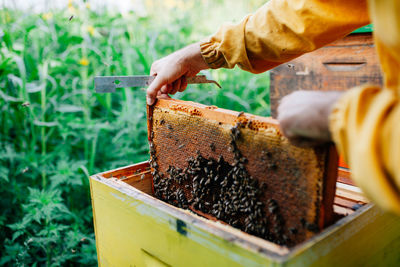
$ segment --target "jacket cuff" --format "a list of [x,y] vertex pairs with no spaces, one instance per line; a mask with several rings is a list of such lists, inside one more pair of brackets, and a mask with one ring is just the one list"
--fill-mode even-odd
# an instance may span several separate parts
[[224,56],[219,50],[219,43],[214,42],[207,40],[209,41],[204,41],[200,43],[200,46],[201,54],[203,58],[207,64],[211,69],[216,69],[220,68],[225,67],[227,66],[227,62]]
[[348,103],[347,103],[351,93],[351,90],[342,95],[338,101],[334,105],[331,111],[329,118],[329,127],[333,141],[335,143],[339,153],[344,159],[348,163],[350,164],[348,156],[345,148],[349,146],[347,145],[346,130],[346,126],[348,115]]

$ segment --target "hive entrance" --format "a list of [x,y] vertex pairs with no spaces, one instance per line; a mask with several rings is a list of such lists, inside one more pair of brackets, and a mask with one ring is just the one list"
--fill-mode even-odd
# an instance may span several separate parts
[[292,246],[306,239],[320,230],[332,212],[334,185],[329,179],[336,179],[336,174],[329,166],[329,149],[325,147],[306,149],[294,147],[281,135],[276,120],[205,106],[191,102],[172,100],[159,100],[157,104],[149,110],[149,138],[153,176],[154,192],[157,197],[173,205],[191,210],[209,218],[225,222],[246,232],[283,245]]

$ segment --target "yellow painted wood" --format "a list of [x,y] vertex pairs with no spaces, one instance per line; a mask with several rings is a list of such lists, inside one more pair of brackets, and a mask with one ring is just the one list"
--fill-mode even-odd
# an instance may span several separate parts
[[192,225],[188,224],[182,230],[186,231],[186,235],[178,232],[177,218],[145,203],[139,199],[125,194],[98,180],[91,178],[92,202],[94,206],[94,216],[96,231],[96,240],[99,265],[104,266],[157,266],[148,264],[149,260],[146,254],[150,254],[159,261],[174,266],[274,266],[274,260],[248,250]]
[[287,266],[374,266],[400,266],[400,217],[395,215],[384,212],[372,204],[368,204],[356,213],[344,218],[337,223],[307,242],[297,249],[293,250],[289,256],[288,254]]
[[383,212],[373,205],[369,204],[341,220],[306,242],[297,246],[291,250],[285,249],[263,240],[251,236],[227,226],[208,221],[198,216],[166,204],[122,182],[117,182],[95,174],[90,180],[99,266],[400,266],[400,217]]

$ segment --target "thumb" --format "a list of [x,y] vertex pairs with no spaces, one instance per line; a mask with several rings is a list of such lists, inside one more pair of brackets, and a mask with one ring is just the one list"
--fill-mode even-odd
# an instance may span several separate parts
[[156,77],[150,85],[147,90],[146,101],[148,105],[153,105],[155,102],[157,94],[160,89],[163,85],[167,83],[167,81],[160,76],[158,74]]

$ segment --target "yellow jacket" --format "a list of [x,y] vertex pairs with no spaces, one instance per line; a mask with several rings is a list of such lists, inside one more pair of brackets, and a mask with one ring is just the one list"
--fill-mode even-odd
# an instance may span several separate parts
[[211,68],[233,68],[236,64],[243,69],[255,73],[263,72],[303,54],[314,50],[346,35],[358,28],[371,22],[374,24],[374,37],[385,78],[384,89],[367,85],[352,89],[345,93],[336,105],[331,115],[330,129],[339,151],[345,158],[352,170],[354,179],[368,197],[383,208],[400,214],[400,105],[399,101],[400,81],[400,0],[369,0],[367,5],[367,0],[271,0],[253,14],[247,16],[238,25],[224,25],[212,36],[200,45],[203,57]]

